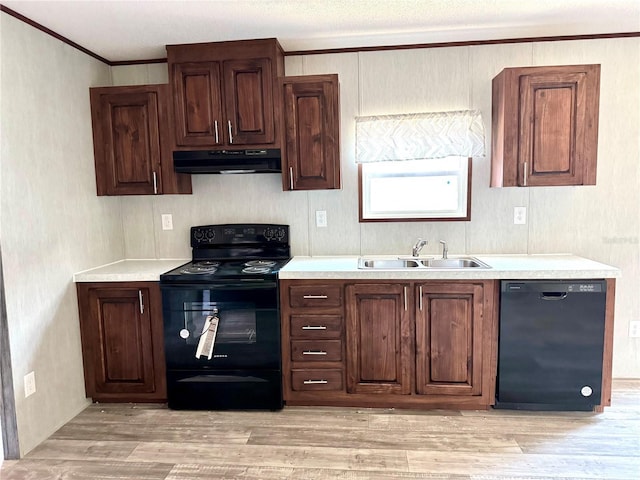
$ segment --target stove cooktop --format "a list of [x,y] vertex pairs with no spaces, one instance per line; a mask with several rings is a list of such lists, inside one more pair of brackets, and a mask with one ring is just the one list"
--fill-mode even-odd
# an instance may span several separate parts
[[159,280],[164,283],[171,282],[213,282],[227,280],[260,279],[269,279],[276,276],[277,272],[287,263],[289,259],[282,260],[260,259],[252,259],[250,260],[195,260],[174,269],[161,275]]

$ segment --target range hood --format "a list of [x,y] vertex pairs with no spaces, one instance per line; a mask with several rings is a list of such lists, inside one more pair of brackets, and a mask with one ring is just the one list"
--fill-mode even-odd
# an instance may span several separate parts
[[247,149],[245,150],[213,150],[179,151],[173,151],[174,171],[181,173],[204,174],[227,174],[250,173],[281,173],[281,149]]

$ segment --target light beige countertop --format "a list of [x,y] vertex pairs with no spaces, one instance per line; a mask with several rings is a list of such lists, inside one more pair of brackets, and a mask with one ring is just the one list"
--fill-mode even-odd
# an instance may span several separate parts
[[[464,255],[464,257],[474,257],[492,268],[473,268],[459,269],[413,268],[384,270],[380,269],[358,269],[358,256],[321,256],[311,257],[295,256],[279,273],[279,279],[366,279],[416,280],[445,279],[449,280],[482,279],[583,279],[616,278],[622,275],[618,268],[581,257],[569,254],[539,254],[534,255]],[[381,255],[362,255],[368,259],[397,259],[399,256]],[[437,255],[420,256],[420,259],[439,258]],[[448,258],[457,258],[455,254]],[[403,256],[399,258],[410,258]]]
[[[565,279],[616,278],[622,275],[618,268],[570,254],[542,254],[538,255],[468,255],[476,258],[492,268],[443,269],[429,268],[414,268],[385,270],[375,269],[358,269],[358,256],[295,256],[279,273],[279,279],[365,279],[419,280],[442,279],[454,280],[475,279]],[[158,281],[160,275],[190,261],[190,259],[127,259],[77,273],[73,276],[74,282],[117,282]],[[383,255],[363,255],[367,258],[382,259],[397,259],[399,256]],[[418,257],[422,259],[439,257],[430,255]],[[448,258],[457,258],[455,254]]]
[[88,282],[125,282],[148,281],[159,281],[159,275],[173,269],[190,261],[190,259],[126,259],[99,267],[79,272],[74,274],[73,279],[75,283]]

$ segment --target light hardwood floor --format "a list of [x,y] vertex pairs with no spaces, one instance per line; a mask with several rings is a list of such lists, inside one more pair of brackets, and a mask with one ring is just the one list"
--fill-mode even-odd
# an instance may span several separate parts
[[93,404],[21,460],[5,461],[0,472],[1,480],[48,479],[214,480],[239,479],[247,480],[394,479],[640,479],[640,380],[614,381],[612,405],[601,414],[499,411],[422,411],[304,407],[288,407],[280,412],[202,412],[172,411],[161,405],[121,404]]

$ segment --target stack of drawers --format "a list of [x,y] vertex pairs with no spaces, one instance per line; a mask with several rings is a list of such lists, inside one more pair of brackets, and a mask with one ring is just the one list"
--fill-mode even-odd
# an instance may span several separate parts
[[341,283],[286,281],[282,280],[281,285],[281,293],[283,344],[283,366],[285,398],[291,404],[302,404],[313,399],[317,402],[318,396],[326,395],[330,396],[331,392],[344,392],[344,316],[343,287]]

